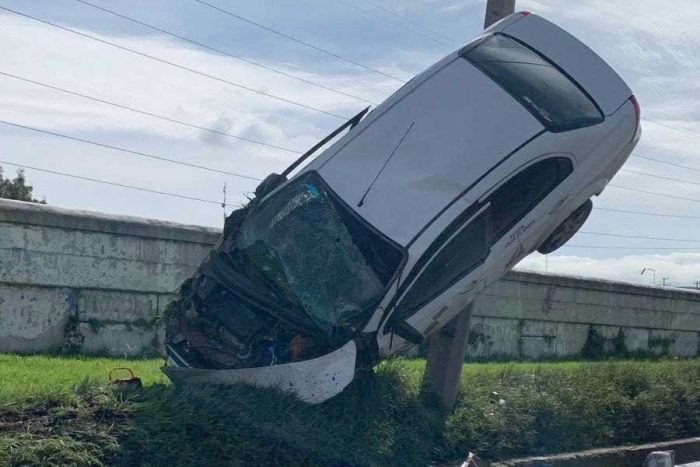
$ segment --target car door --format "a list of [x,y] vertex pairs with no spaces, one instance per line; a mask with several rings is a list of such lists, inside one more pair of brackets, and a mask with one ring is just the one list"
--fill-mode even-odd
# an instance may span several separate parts
[[550,209],[546,199],[573,171],[573,163],[570,155],[560,154],[551,154],[542,157],[517,170],[483,198],[489,200],[493,214],[491,218],[493,231],[491,253],[486,269],[485,286],[493,283],[514,266],[531,251],[528,247],[529,243],[522,241],[535,232],[539,232],[543,224],[547,224],[546,213],[540,212],[539,207]]
[[483,266],[488,255],[491,241],[490,225],[491,227],[489,204],[471,210],[472,215],[435,250],[426,254],[432,257],[415,266],[420,270],[413,273],[417,278],[413,281],[397,303],[385,327],[388,331],[405,322],[414,330],[423,335],[430,333],[432,329],[449,320],[454,313],[448,313],[454,309],[451,303],[455,298],[461,302],[475,291],[483,274]]
[[421,269],[410,274],[417,276],[410,284],[399,300],[385,327],[385,333],[397,328],[400,323],[408,323],[410,329],[424,336],[445,324],[490,283],[497,279],[525,255],[520,239],[536,221],[529,216],[544,199],[572,173],[573,166],[570,158],[560,155],[544,157],[520,168],[491,190],[465,212],[472,213],[463,225],[447,239],[436,239],[443,244],[436,248],[433,244],[424,254],[428,261],[418,261],[415,267]]

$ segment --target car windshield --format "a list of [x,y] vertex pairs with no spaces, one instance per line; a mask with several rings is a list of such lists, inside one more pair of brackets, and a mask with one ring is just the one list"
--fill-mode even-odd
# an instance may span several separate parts
[[307,172],[290,183],[251,211],[239,231],[237,244],[245,259],[258,270],[274,289],[299,306],[324,330],[330,331],[337,326],[346,326],[370,313],[372,308],[383,296],[387,286],[403,259],[403,252],[373,230],[346,207],[327,186],[316,172]]
[[537,118],[551,131],[564,131],[596,124],[603,121],[603,115],[590,98],[567,76],[559,69],[540,55],[515,40],[503,35],[494,35],[461,54],[464,57],[498,83]]

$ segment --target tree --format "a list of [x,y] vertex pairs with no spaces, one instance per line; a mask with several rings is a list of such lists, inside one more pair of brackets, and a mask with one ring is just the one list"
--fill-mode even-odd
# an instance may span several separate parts
[[26,175],[25,177],[24,169],[21,168],[17,170],[15,179],[3,178],[3,170],[0,166],[0,198],[10,199],[37,203],[46,204],[46,199],[38,200],[32,197],[33,187],[27,184]]

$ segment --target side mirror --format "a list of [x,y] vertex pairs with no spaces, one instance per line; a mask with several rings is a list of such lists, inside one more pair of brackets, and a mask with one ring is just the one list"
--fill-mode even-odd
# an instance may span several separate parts
[[405,321],[401,321],[391,326],[391,332],[402,338],[407,341],[412,343],[416,345],[420,345],[424,340],[424,336],[418,331],[413,327]]

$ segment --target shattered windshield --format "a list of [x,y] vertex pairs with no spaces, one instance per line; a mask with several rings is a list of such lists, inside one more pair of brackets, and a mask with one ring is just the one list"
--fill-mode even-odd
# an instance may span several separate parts
[[325,331],[331,332],[334,327],[349,325],[350,321],[369,313],[384,294],[386,287],[403,259],[402,251],[375,232],[339,201],[316,172],[309,172],[299,177],[251,211],[239,231],[237,244],[245,259],[259,271],[274,289],[299,306]]

